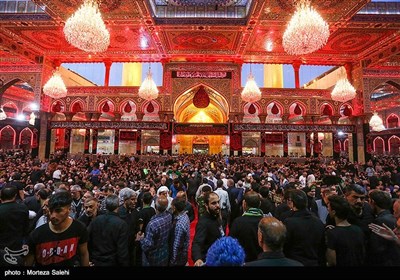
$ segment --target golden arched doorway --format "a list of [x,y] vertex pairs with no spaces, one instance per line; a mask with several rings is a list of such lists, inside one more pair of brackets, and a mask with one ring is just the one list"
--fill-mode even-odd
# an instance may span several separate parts
[[[211,123],[216,124],[227,123],[229,111],[229,107],[228,103],[224,97],[210,87],[204,84],[199,84],[194,86],[179,96],[174,103],[174,112],[175,120],[179,123],[194,123],[199,124],[204,123]],[[199,135],[177,135],[173,141],[175,146],[172,150],[180,153],[196,153],[196,152],[212,154],[221,153],[227,153],[226,140],[226,135],[205,135],[201,135],[202,138],[200,142]],[[198,95],[199,90],[202,92],[203,96]],[[199,98],[202,106],[198,105]],[[202,141],[205,143],[200,143]]]

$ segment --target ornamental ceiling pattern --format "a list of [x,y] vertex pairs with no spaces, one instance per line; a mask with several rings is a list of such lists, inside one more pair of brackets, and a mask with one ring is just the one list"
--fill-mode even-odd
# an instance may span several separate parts
[[[306,64],[327,65],[340,65],[362,61],[367,68],[392,68],[398,61],[398,45],[400,45],[400,14],[364,14],[372,9],[376,9],[376,5],[367,0],[310,1],[314,7],[329,24],[331,35],[326,46],[316,52],[298,57],[285,54],[282,45],[282,35],[294,10],[293,1],[281,0],[242,0],[231,6],[205,5],[204,10],[217,9],[216,15],[211,18],[197,18],[194,13],[184,13],[178,17],[178,12],[183,8],[187,11],[201,10],[203,6],[165,6],[165,1],[145,0],[102,0],[100,8],[106,25],[111,35],[111,44],[106,52],[99,54],[88,54],[69,45],[66,41],[62,30],[65,22],[81,4],[82,0],[31,0],[36,4],[45,7],[45,18],[43,13],[33,14],[0,14],[5,16],[0,18],[0,51],[7,51],[9,59],[0,59],[0,65],[13,64],[42,63],[45,57],[47,61],[59,60],[63,62],[102,62],[106,60],[118,62],[157,61],[168,62],[179,61],[202,62],[216,62],[291,63],[299,61]],[[244,6],[249,12],[241,18],[233,13],[233,18],[227,18],[224,14]],[[153,10],[158,7],[166,8],[164,15],[156,17]],[[266,41],[271,41],[273,46],[271,51],[266,50]],[[378,8],[394,9],[387,5]],[[357,14],[362,8],[364,13]]]

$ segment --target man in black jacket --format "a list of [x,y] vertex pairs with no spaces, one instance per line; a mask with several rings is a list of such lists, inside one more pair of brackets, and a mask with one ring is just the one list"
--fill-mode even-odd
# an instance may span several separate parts
[[219,197],[217,193],[212,192],[205,195],[204,200],[204,204],[206,208],[206,213],[200,217],[199,221],[196,226],[195,236],[194,237],[192,247],[192,258],[194,262],[194,266],[200,266],[204,265],[204,263],[207,251],[212,244],[220,237],[224,236],[224,232],[222,226],[221,216],[219,202]]
[[26,237],[28,233],[29,225],[29,219],[28,208],[23,204],[16,202],[17,192],[18,192],[16,187],[9,184],[8,183],[1,191],[0,218],[0,249],[4,249],[8,248],[10,250],[17,251],[22,249],[23,242]]
[[288,205],[293,211],[291,215],[283,221],[287,230],[287,239],[284,248],[284,252],[287,257],[297,260],[304,264],[304,266],[313,266],[324,265],[325,251],[325,241],[324,237],[325,227],[321,220],[307,209],[307,205],[308,201],[307,196],[304,191],[295,189],[297,190],[289,190]]
[[244,197],[243,206],[244,212],[243,216],[236,218],[233,223],[229,235],[239,240],[240,245],[244,248],[246,255],[246,262],[252,261],[257,259],[257,256],[261,253],[261,249],[258,243],[258,239],[257,235],[259,222],[263,217],[263,213],[260,207],[261,202],[259,194],[251,190],[246,193]]
[[90,223],[89,230],[89,249],[91,261],[95,266],[129,266],[128,241],[128,224],[119,217],[117,213],[119,205],[119,198],[115,195],[109,195],[105,200],[107,213],[99,216]]
[[283,246],[285,241],[286,235],[286,227],[280,221],[273,217],[265,217],[260,220],[258,227],[258,239],[259,245],[263,251],[258,260],[246,263],[245,266],[303,266],[300,262],[285,257],[283,253]]

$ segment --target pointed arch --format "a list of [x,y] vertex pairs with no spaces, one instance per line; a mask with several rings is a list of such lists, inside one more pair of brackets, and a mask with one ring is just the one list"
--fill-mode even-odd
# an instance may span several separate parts
[[383,138],[378,136],[373,141],[373,148],[375,153],[380,154],[384,154],[385,150],[385,143]]
[[394,155],[399,155],[400,153],[400,138],[398,136],[394,135],[388,139],[388,144],[389,154]]
[[[57,113],[61,112],[65,112],[66,110],[66,104],[64,99],[56,99],[58,100],[53,100],[53,103],[52,101],[50,108],[52,109],[50,110]],[[60,111],[58,112],[54,111],[54,108],[59,105],[56,104],[60,104]]]
[[[70,105],[69,111],[72,112],[74,112],[73,109],[75,105],[75,104],[79,104],[81,109],[83,110],[81,111],[86,111],[87,109],[85,105],[86,103],[82,98],[78,98],[74,100]],[[76,113],[78,113],[77,111]]]
[[[218,88],[211,84],[207,83],[207,81],[199,81],[191,85],[189,85],[184,89],[182,94],[178,94],[176,99],[175,100],[175,104],[179,98],[184,94],[192,93],[193,96],[195,92],[191,92],[196,90],[201,86],[203,86],[207,91],[212,102],[213,100],[215,104],[215,105],[226,111],[229,116],[229,104],[226,100],[230,97],[224,95],[222,90]],[[174,103],[174,107],[175,109],[175,105]]]
[[[244,106],[243,110],[244,114],[243,119],[243,123],[260,123],[259,113],[261,110],[258,103],[246,103]],[[249,111],[252,105],[254,106],[255,112],[256,113],[251,114]]]
[[391,113],[386,119],[386,127],[389,128],[393,128],[400,127],[400,119],[398,115],[394,113]]
[[33,143],[33,133],[31,129],[27,127],[20,132],[19,137],[18,144],[19,142],[20,147],[24,147],[25,145],[25,149],[30,149],[30,148]]
[[321,103],[319,111],[320,111],[320,115],[322,116],[326,116],[327,115],[323,112],[326,106],[328,106],[330,109],[332,113],[333,116],[335,113],[334,107],[331,103],[327,102],[322,102],[324,103]]
[[355,112],[354,111],[354,109],[351,103],[346,102],[346,103],[341,104],[341,106],[339,108],[339,113],[341,117],[349,117],[344,115],[344,111],[346,108],[346,107],[351,110],[351,113]]
[[339,152],[343,151],[342,142],[341,143],[340,139],[335,139],[334,142],[334,151],[338,153],[341,153]]
[[[224,96],[215,90],[211,87],[204,83],[197,83],[182,93],[176,98],[173,106],[174,116],[178,122],[193,122],[193,119],[196,119],[198,114],[202,114],[204,118],[215,123],[224,123],[228,120],[229,112],[229,105],[227,101]],[[200,86],[204,87],[210,99],[209,105],[205,108],[200,109],[194,106],[193,101],[193,97],[197,91]]]
[[303,116],[307,114],[307,107],[305,103],[303,101],[299,100],[294,100],[294,101],[290,103],[288,107],[289,113],[290,115],[294,115],[294,110],[296,105],[298,105],[299,106],[301,110],[301,115],[299,116]]
[[388,80],[384,82],[375,87],[372,91],[370,97],[370,99],[376,101],[393,97],[394,96],[399,96],[400,94],[400,85],[392,80]]
[[[258,116],[261,111],[262,113],[262,109],[261,106],[258,102],[252,103],[251,103],[248,102],[243,104],[242,109],[245,115],[247,114],[248,115]],[[254,106],[256,110],[257,111],[253,114],[250,114],[249,112],[249,108],[251,105],[255,105]]]
[[116,111],[116,106],[114,102],[109,98],[102,98],[98,103],[97,111],[100,112],[102,112],[103,106],[106,104],[104,103],[108,103],[109,108],[110,108],[109,112],[103,112],[106,113],[112,113]]
[[146,145],[144,146],[157,146],[159,145],[159,141],[155,138],[151,137],[153,138],[148,138],[144,144]]
[[243,146],[245,147],[254,148],[258,148],[259,146],[257,142],[253,139],[248,139],[244,144]]
[[[275,116],[275,115],[282,116],[284,114],[285,110],[283,105],[278,101],[273,100],[266,104],[265,109],[266,107],[266,112],[264,112],[268,115]],[[273,114],[271,111],[271,110],[274,105],[274,104],[278,107],[279,111],[279,113],[277,114]]]
[[9,81],[4,83],[1,89],[1,94],[3,93],[9,88],[15,84],[21,81],[23,81],[22,79],[18,78],[13,78],[13,79]]
[[6,102],[2,105],[3,109],[6,114],[8,118],[14,118],[19,115],[19,110],[17,106],[14,102],[10,101]]
[[[118,111],[122,113],[120,114],[132,114],[136,113],[137,109],[137,104],[131,99],[124,99],[120,104],[118,108]],[[128,103],[128,101],[132,109],[131,112],[128,113],[124,111],[125,107]]]
[[141,107],[141,111],[145,113],[146,114],[158,114],[161,108],[161,107],[160,103],[156,100],[151,100],[152,106],[153,104],[154,110],[153,112],[148,112],[147,109],[150,102],[150,101],[146,101],[142,103]]
[[347,154],[349,151],[349,139],[345,139],[343,142],[343,149]]
[[16,132],[14,128],[12,126],[8,125],[7,125],[0,130],[0,145],[1,149],[5,149],[5,150],[9,149],[13,149],[15,147],[16,139]]
[[[144,112],[143,121],[160,121],[159,110],[160,112],[160,104],[155,100],[151,100],[151,101],[147,101],[142,104],[142,112]],[[153,107],[153,111],[151,112],[150,113],[149,108],[150,102]]]

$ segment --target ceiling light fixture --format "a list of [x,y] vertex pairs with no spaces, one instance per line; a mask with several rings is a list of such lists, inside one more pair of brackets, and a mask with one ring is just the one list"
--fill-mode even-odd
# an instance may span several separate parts
[[146,77],[142,83],[139,89],[138,93],[139,97],[149,101],[156,99],[158,97],[158,93],[159,91],[152,77],[151,68],[149,63],[149,69]]
[[67,89],[61,76],[57,68],[53,73],[52,77],[49,79],[43,87],[43,93],[54,99],[62,98],[66,96],[67,96]]
[[374,112],[374,113],[369,122],[369,124],[371,127],[371,131],[379,131],[377,132],[384,130],[385,128],[383,124],[383,120],[382,119],[377,113],[378,112]]
[[30,116],[29,117],[29,121],[28,121],[30,125],[35,125],[36,114],[35,116],[34,112],[31,112]]
[[98,3],[94,0],[84,0],[83,4],[66,22],[64,28],[64,33],[67,40],[70,44],[84,51],[96,53],[104,52],[108,47],[110,43],[110,35],[105,25],[98,7]]
[[347,78],[342,78],[337,81],[334,88],[331,93],[331,96],[332,100],[340,102],[345,102],[355,98],[356,96],[356,92],[355,88],[351,85]]
[[326,44],[330,34],[328,25],[315,9],[311,7],[309,0],[300,0],[297,4],[296,10],[289,23],[283,35],[283,47],[286,52],[291,55],[301,55],[311,53],[321,48]]
[[251,70],[251,64],[250,66],[250,72],[245,86],[241,94],[241,97],[245,102],[252,103],[259,101],[261,98],[261,92],[258,86],[257,85]]
[[3,108],[4,107],[0,107],[0,120],[4,120],[8,117],[7,116]]

